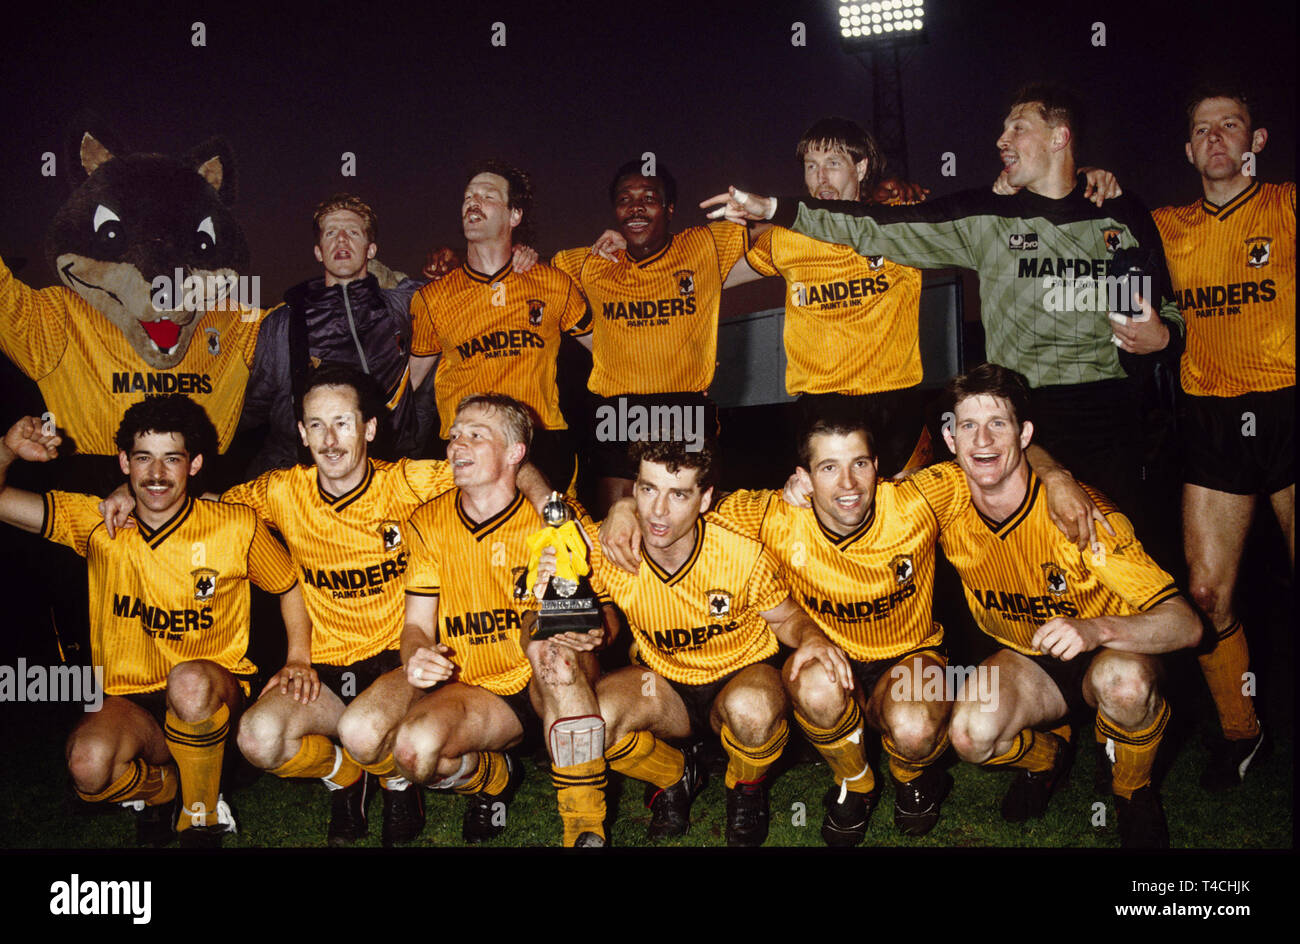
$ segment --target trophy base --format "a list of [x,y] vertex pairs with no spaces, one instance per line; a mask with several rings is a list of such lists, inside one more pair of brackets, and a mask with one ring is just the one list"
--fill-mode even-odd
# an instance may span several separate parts
[[544,639],[557,634],[567,632],[585,633],[603,625],[603,619],[598,602],[593,598],[574,597],[567,599],[544,599],[532,634],[533,639]]

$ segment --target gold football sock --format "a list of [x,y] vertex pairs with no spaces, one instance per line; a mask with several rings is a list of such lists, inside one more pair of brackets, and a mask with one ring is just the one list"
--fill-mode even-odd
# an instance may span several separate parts
[[557,791],[557,803],[563,826],[563,842],[565,847],[572,847],[583,832],[592,832],[605,839],[604,821],[606,813],[605,792],[607,781],[607,763],[603,756],[583,763],[567,767],[552,766],[552,779]]
[[342,788],[353,785],[363,773],[362,768],[346,751],[324,735],[314,734],[301,737],[299,751],[286,762],[268,772],[280,778],[300,777],[326,780],[329,785]]
[[1217,632],[1218,639],[1213,650],[1197,657],[1217,710],[1224,737],[1231,741],[1256,737],[1260,729],[1251,697],[1243,693],[1244,677],[1249,668],[1249,648],[1240,620]]
[[1112,771],[1113,794],[1129,799],[1139,789],[1149,785],[1157,750],[1171,714],[1168,704],[1162,697],[1153,721],[1143,729],[1131,731],[1121,728],[1098,712],[1096,723],[1096,728],[1099,735],[1110,739],[1114,744],[1115,760]]
[[721,730],[721,741],[729,759],[724,778],[725,786],[729,789],[734,788],[738,782],[753,783],[761,781],[767,771],[780,756],[788,737],[788,725],[783,717],[772,735],[764,744],[751,747],[740,744],[725,723]]
[[392,755],[391,751],[382,758],[370,764],[358,764],[362,769],[381,778],[388,778],[399,776],[393,753]]
[[875,778],[866,758],[864,724],[858,704],[852,696],[847,696],[848,703],[838,719],[828,728],[820,728],[796,710],[794,714],[796,721],[809,741],[826,760],[835,783],[854,793],[867,794],[875,788]]
[[890,772],[897,783],[908,783],[920,776],[928,766],[932,764],[942,755],[949,745],[949,737],[946,729],[936,746],[925,758],[914,760],[902,756],[893,742],[886,734],[881,735],[882,746],[890,757]]
[[497,751],[479,751],[477,765],[462,785],[450,788],[456,793],[464,795],[473,795],[481,792],[493,796],[500,795],[507,787],[509,780],[509,770],[505,754]]
[[193,826],[215,824],[217,820],[216,806],[219,799],[225,740],[229,730],[229,707],[223,703],[211,717],[195,722],[183,721],[168,709],[163,733],[178,768],[184,810],[179,820],[178,832]]
[[78,790],[78,796],[89,802],[107,802],[122,803],[138,800],[144,801],[145,805],[160,805],[173,799],[177,790],[178,780],[175,766],[171,764],[156,766],[149,764],[140,758],[135,758],[125,772],[99,793],[88,794]]
[[1043,772],[1051,769],[1059,751],[1064,749],[1066,743],[1058,736],[1048,732],[1039,732],[1027,727],[1017,734],[1009,750],[984,762],[981,766],[1008,766],[1032,772]]
[[604,753],[610,768],[621,774],[649,783],[662,790],[672,786],[680,781],[684,773],[684,757],[681,751],[658,739],[648,731],[631,732],[622,738]]

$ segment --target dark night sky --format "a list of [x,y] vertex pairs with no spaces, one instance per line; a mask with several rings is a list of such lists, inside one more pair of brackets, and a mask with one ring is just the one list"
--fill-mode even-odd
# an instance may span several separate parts
[[[374,205],[381,217],[380,256],[398,267],[416,268],[427,246],[458,241],[458,209],[465,165],[479,156],[503,156],[534,172],[538,194],[539,247],[546,251],[589,242],[607,223],[605,186],[614,166],[649,149],[675,171],[681,185],[678,225],[700,221],[694,203],[732,181],[762,191],[790,192],[800,185],[792,150],[803,128],[819,115],[839,113],[870,123],[870,74],[839,49],[828,4],[564,4],[485,2],[462,7],[435,3],[392,11],[380,5],[316,3],[308,6],[188,4],[41,4],[7,16],[0,52],[5,95],[0,152],[0,256],[29,258],[21,277],[39,287],[55,281],[41,254],[45,226],[65,196],[65,182],[39,176],[41,152],[62,153],[66,128],[81,108],[96,111],[134,149],[180,153],[214,133],[230,139],[238,162],[240,193],[236,211],[249,236],[252,274],[262,275],[264,304],[318,269],[310,254],[309,215],[316,201],[336,189],[354,189]],[[903,75],[911,176],[937,193],[988,183],[999,170],[993,146],[1010,92],[1022,81],[1039,76],[1069,81],[1090,104],[1091,137],[1081,157],[1111,168],[1152,206],[1197,197],[1196,180],[1182,158],[1181,95],[1203,68],[1236,68],[1269,96],[1271,139],[1260,165],[1264,180],[1293,177],[1295,12],[1292,4],[1231,5],[1221,19],[1173,2],[1059,4],[949,2],[933,4],[928,45],[908,51]],[[339,176],[343,151],[356,153],[357,177]],[[957,155],[957,177],[940,177],[941,154]],[[190,23],[206,24],[207,48],[192,47]],[[791,46],[791,23],[806,23],[807,46]],[[489,44],[494,21],[506,23],[506,47]],[[1093,22],[1105,23],[1107,46],[1092,46]]]

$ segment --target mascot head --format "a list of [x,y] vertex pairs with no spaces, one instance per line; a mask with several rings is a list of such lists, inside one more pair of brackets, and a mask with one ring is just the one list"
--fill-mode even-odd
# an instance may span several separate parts
[[239,272],[246,268],[248,251],[244,235],[228,208],[235,196],[235,174],[231,151],[225,141],[215,137],[179,159],[155,154],[128,154],[106,134],[83,130],[72,143],[70,156],[79,183],[54,218],[47,237],[46,255],[62,282],[108,318],[121,330],[139,356],[154,369],[171,369],[184,357],[203,312],[233,303]]

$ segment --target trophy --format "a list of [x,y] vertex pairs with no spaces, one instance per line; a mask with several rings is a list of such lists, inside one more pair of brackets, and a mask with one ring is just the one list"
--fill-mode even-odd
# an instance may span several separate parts
[[591,572],[587,557],[587,547],[575,521],[571,519],[568,508],[557,491],[552,493],[542,512],[548,526],[528,537],[529,564],[525,580],[529,591],[536,585],[540,558],[548,547],[556,550],[556,570],[542,599],[537,620],[532,630],[533,639],[543,639],[562,632],[587,632],[604,624],[599,603],[586,575]]

